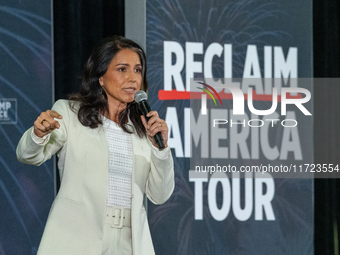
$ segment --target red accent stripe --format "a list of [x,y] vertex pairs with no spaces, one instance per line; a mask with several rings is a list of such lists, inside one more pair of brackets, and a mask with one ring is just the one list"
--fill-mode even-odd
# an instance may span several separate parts
[[[202,96],[203,92],[192,92],[184,91],[170,90],[172,91],[159,90],[158,94],[159,100],[182,100],[197,99],[201,99],[201,94]],[[256,101],[272,101],[272,95],[268,95],[256,94],[254,90],[253,93],[253,100]],[[218,93],[221,99],[232,99],[232,94],[230,93],[226,93],[222,91],[222,92]],[[302,94],[297,94],[296,96],[292,96],[288,94],[287,93],[287,98],[292,99],[302,98]],[[278,102],[282,101],[281,100],[281,96],[278,96]],[[247,94],[244,94],[245,100],[247,100]],[[209,95],[208,95],[207,99],[211,99]]]

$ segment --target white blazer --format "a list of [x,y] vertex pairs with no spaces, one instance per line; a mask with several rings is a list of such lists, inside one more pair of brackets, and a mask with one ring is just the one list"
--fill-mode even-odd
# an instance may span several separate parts
[[[58,120],[62,126],[52,132],[49,142],[45,145],[37,145],[31,138],[32,127],[22,137],[17,148],[17,157],[20,162],[36,165],[40,165],[57,153],[59,158],[58,167],[60,171],[61,184],[59,192],[52,205],[38,251],[38,255],[100,255],[102,251],[103,233],[108,185],[108,146],[104,131],[101,126],[95,129],[83,126],[78,120],[77,115],[70,109],[68,100],[58,100],[52,109],[62,115],[64,119]],[[174,179],[173,160],[171,156],[163,160],[156,157],[148,139],[140,139],[135,132],[132,135],[133,157],[132,189],[131,227],[132,233],[132,249],[134,255],[147,255],[154,254],[153,246],[143,201],[144,193],[154,204],[163,204],[171,195],[174,188]]]

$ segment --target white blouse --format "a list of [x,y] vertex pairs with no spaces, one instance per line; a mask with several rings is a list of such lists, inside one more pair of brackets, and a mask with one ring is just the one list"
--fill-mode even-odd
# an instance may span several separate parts
[[125,132],[120,128],[118,124],[104,117],[103,118],[103,126],[106,136],[108,144],[109,156],[109,172],[108,189],[107,206],[114,207],[112,206],[122,207],[127,209],[131,209],[131,197],[133,158],[131,135]]

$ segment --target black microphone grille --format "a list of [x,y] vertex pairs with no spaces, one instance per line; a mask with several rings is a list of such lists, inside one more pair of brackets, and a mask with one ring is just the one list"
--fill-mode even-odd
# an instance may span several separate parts
[[134,98],[137,103],[138,103],[144,100],[147,100],[147,94],[142,90],[137,91],[134,95]]

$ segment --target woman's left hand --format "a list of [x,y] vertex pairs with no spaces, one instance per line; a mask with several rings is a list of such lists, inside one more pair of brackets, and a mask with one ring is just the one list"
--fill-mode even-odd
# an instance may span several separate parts
[[159,118],[157,111],[150,111],[147,115],[147,117],[151,117],[147,123],[145,118],[143,115],[141,116],[142,122],[147,131],[147,135],[149,139],[154,146],[158,148],[158,146],[155,142],[153,138],[156,133],[160,132],[164,140],[164,144],[166,149],[168,146],[167,141],[168,143],[168,127],[165,121]]

